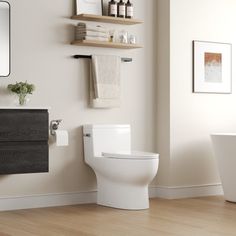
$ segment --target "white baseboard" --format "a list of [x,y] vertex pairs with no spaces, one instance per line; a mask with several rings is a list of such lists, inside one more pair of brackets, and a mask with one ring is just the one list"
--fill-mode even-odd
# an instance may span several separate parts
[[12,210],[37,208],[46,207],[60,206],[69,205],[83,204],[96,203],[97,193],[96,191],[90,191],[88,192],[79,192],[52,194],[36,195],[32,195],[12,197],[0,197],[0,211]]
[[149,194],[150,198],[154,198],[157,197],[167,199],[177,199],[184,198],[201,197],[206,196],[223,195],[223,191],[222,186],[219,182],[215,184],[198,185],[186,186],[177,186],[173,187],[165,186],[149,187]]
[[[37,208],[46,207],[61,206],[68,205],[85,204],[96,203],[97,193],[96,191],[90,191],[86,192],[79,192],[51,194],[33,195],[22,196],[6,197],[0,197],[0,211]],[[173,199],[184,198],[205,196],[218,195],[222,195],[223,193],[221,184],[213,184],[211,185],[192,186],[176,187],[168,187],[164,186],[152,187],[149,188],[149,194],[150,198],[156,198],[156,197],[168,199]]]

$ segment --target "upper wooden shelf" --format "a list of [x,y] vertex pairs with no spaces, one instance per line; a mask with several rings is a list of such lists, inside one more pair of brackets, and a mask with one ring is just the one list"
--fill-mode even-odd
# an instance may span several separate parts
[[88,14],[81,14],[79,15],[75,15],[71,17],[71,18],[75,20],[90,21],[99,22],[108,23],[117,24],[130,25],[139,24],[143,23],[143,21],[136,19],[131,19],[115,17],[105,16],[96,15]]

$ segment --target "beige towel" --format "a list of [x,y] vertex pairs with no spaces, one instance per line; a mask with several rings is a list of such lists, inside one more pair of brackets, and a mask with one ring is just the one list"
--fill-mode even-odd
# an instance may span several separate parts
[[109,40],[108,36],[107,38],[103,37],[88,36],[76,36],[76,40],[82,40],[93,41],[97,41],[108,42]]
[[109,38],[109,34],[108,33],[98,32],[92,31],[86,30],[88,31],[84,30],[86,31],[82,30],[76,30],[75,32],[75,36],[79,37],[80,36],[87,36],[98,37],[102,37]]
[[77,31],[78,30],[88,31],[102,32],[107,34],[108,32],[107,28],[103,27],[99,25],[94,27],[95,26],[91,26],[81,22],[76,26]]
[[105,55],[93,55],[92,58],[92,65],[93,75],[95,96],[96,98],[115,99],[120,99],[120,68],[121,58],[117,56]]
[[120,57],[116,56],[111,56],[94,55],[92,58],[90,78],[90,103],[91,107],[96,108],[111,108],[120,106],[120,65],[121,61]]

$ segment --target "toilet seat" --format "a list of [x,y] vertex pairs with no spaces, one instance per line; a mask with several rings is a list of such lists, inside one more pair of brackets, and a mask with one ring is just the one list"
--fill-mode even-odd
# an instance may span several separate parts
[[115,153],[107,152],[103,152],[102,155],[103,157],[108,158],[120,159],[137,160],[146,160],[155,159],[159,159],[159,155],[155,153],[145,152],[136,151],[132,151],[130,152],[113,152]]

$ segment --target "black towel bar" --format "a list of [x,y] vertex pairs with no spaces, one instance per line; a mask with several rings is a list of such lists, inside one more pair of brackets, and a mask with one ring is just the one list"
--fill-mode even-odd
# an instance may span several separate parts
[[[76,59],[90,59],[93,57],[90,55],[74,55],[73,57]],[[132,62],[132,58],[121,58],[121,61],[124,62]]]

